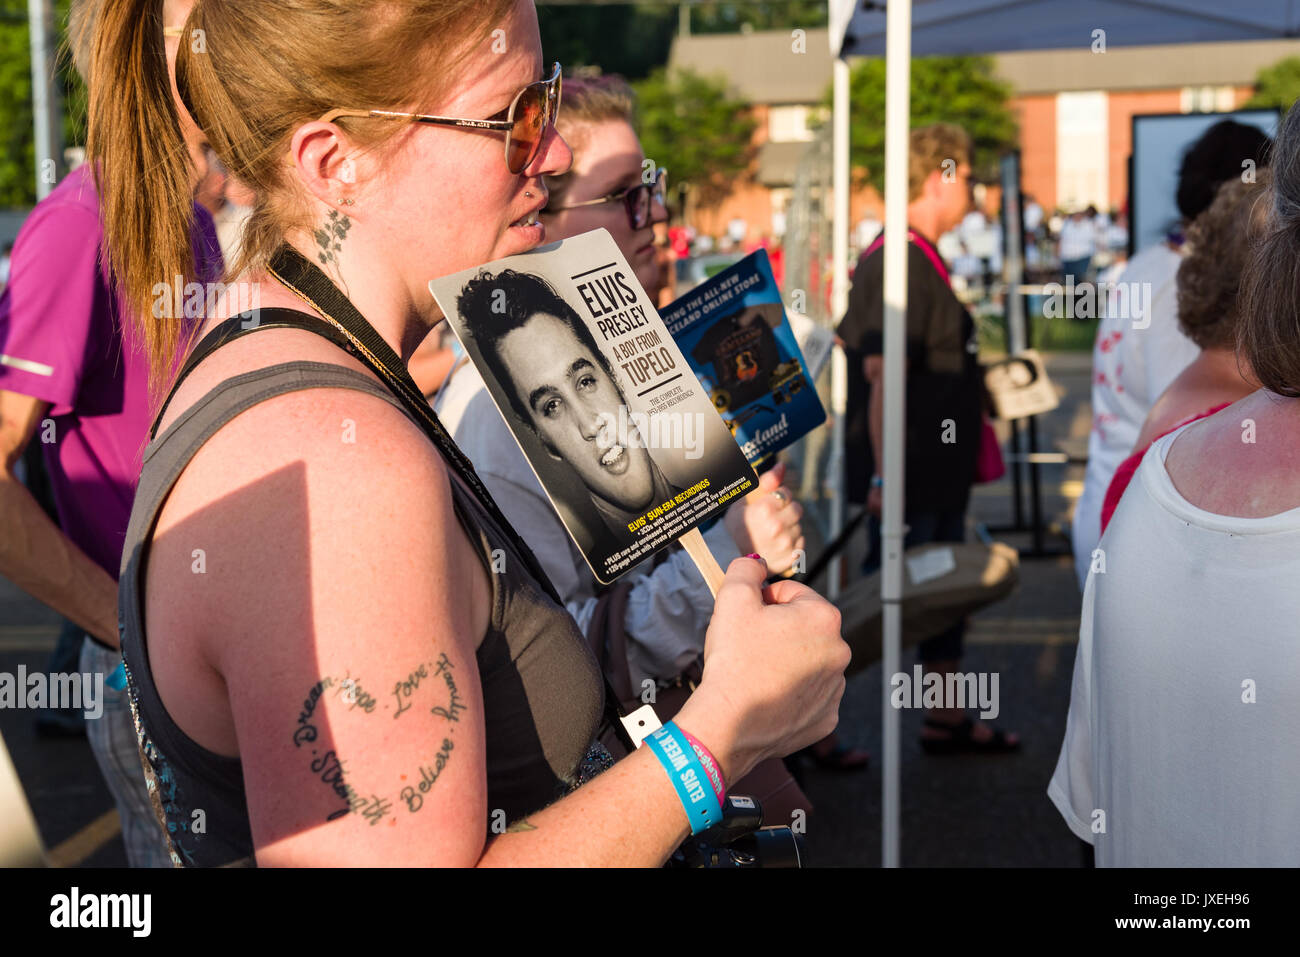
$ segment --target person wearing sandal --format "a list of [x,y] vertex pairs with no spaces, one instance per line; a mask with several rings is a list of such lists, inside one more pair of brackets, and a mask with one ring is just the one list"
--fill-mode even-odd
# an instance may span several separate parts
[[[948,124],[936,124],[911,131],[909,177],[908,339],[905,548],[929,542],[963,542],[966,512],[975,471],[978,441],[951,441],[950,427],[958,437],[980,435],[982,388],[971,316],[953,293],[933,240],[960,224],[969,206],[971,141],[964,129]],[[858,392],[868,404],[869,450],[878,468],[883,436],[883,251],[874,244],[860,260],[854,275],[848,310],[838,330],[854,373],[863,375],[867,386]],[[927,754],[1002,753],[1019,749],[1019,736],[970,719],[962,708],[929,708],[921,734],[921,746]],[[956,672],[962,655],[964,622],[919,643],[919,656],[926,673],[946,675]],[[866,498],[868,512],[868,555],[862,569],[869,574],[880,566],[880,515],[883,482],[874,474]],[[944,162],[956,158],[956,179],[948,183]]]

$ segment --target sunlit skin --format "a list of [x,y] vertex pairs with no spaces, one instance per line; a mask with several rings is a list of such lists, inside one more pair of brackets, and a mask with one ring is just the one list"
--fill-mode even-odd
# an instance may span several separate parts
[[630,447],[602,445],[602,421],[619,421],[619,408],[625,403],[622,393],[597,359],[563,320],[546,313],[538,313],[521,327],[506,334],[500,343],[499,354],[518,393],[531,413],[531,424],[552,455],[570,464],[591,493],[626,511],[642,511],[650,506],[654,488],[652,465],[647,449],[629,436]]
[[[563,198],[564,205],[589,201],[618,193],[643,183],[645,157],[639,140],[629,124],[619,119],[571,127],[565,126],[562,111],[560,125],[574,140],[574,160],[569,187]],[[607,229],[633,269],[639,282],[652,296],[661,283],[661,269],[655,257],[654,224],[667,221],[667,212],[662,203],[652,201],[650,219],[641,230],[633,230],[622,200],[602,204],[547,212],[543,217],[549,240],[561,239],[599,228]]]

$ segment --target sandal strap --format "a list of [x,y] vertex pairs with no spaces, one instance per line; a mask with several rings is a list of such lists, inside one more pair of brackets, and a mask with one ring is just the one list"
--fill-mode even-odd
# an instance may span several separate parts
[[923,719],[923,725],[928,728],[950,732],[953,737],[970,737],[974,725],[972,719],[968,716],[955,725],[934,720],[929,718]]

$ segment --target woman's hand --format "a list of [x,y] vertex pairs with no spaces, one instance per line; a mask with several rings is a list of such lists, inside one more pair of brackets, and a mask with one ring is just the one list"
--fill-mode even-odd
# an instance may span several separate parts
[[724,518],[725,526],[742,553],[757,553],[765,559],[772,573],[785,573],[799,561],[806,543],[801,528],[802,507],[795,501],[791,492],[782,485],[786,470],[785,463],[780,463],[762,476],[756,489],[728,509]]
[[718,591],[714,615],[706,635],[704,679],[678,716],[677,723],[704,743],[721,763],[727,781],[734,781],[766,757],[784,756],[825,737],[836,727],[850,652],[840,633],[840,612],[809,587],[784,580],[764,589],[768,570],[762,561],[742,557],[731,563],[724,584]]

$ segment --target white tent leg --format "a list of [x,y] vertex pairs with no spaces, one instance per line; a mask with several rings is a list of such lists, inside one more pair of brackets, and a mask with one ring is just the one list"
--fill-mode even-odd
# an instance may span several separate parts
[[45,198],[54,188],[61,164],[60,147],[62,133],[58,95],[55,89],[55,60],[51,38],[55,36],[52,26],[53,20],[51,0],[28,0],[36,172],[36,193],[38,201]]
[[[848,300],[848,246],[850,223],[849,140],[849,65],[837,56],[833,63],[833,154],[832,287],[831,308],[832,320],[838,322],[846,313]],[[832,447],[828,465],[827,485],[831,495],[829,523],[831,541],[838,536],[843,526],[845,507],[843,476],[845,431],[844,424],[847,402],[847,367],[843,351],[837,348],[832,353],[832,391],[831,400],[833,419]],[[832,600],[838,597],[841,559],[838,555],[828,564],[826,596]]]
[[882,866],[899,867],[900,781],[899,712],[890,705],[890,680],[900,666],[904,487],[905,413],[905,350],[907,295],[907,210],[910,103],[911,0],[890,0],[887,8],[885,154],[884,331],[884,426],[882,459],[876,466],[884,481],[882,533],[882,600],[884,617],[882,679],[883,697]]

